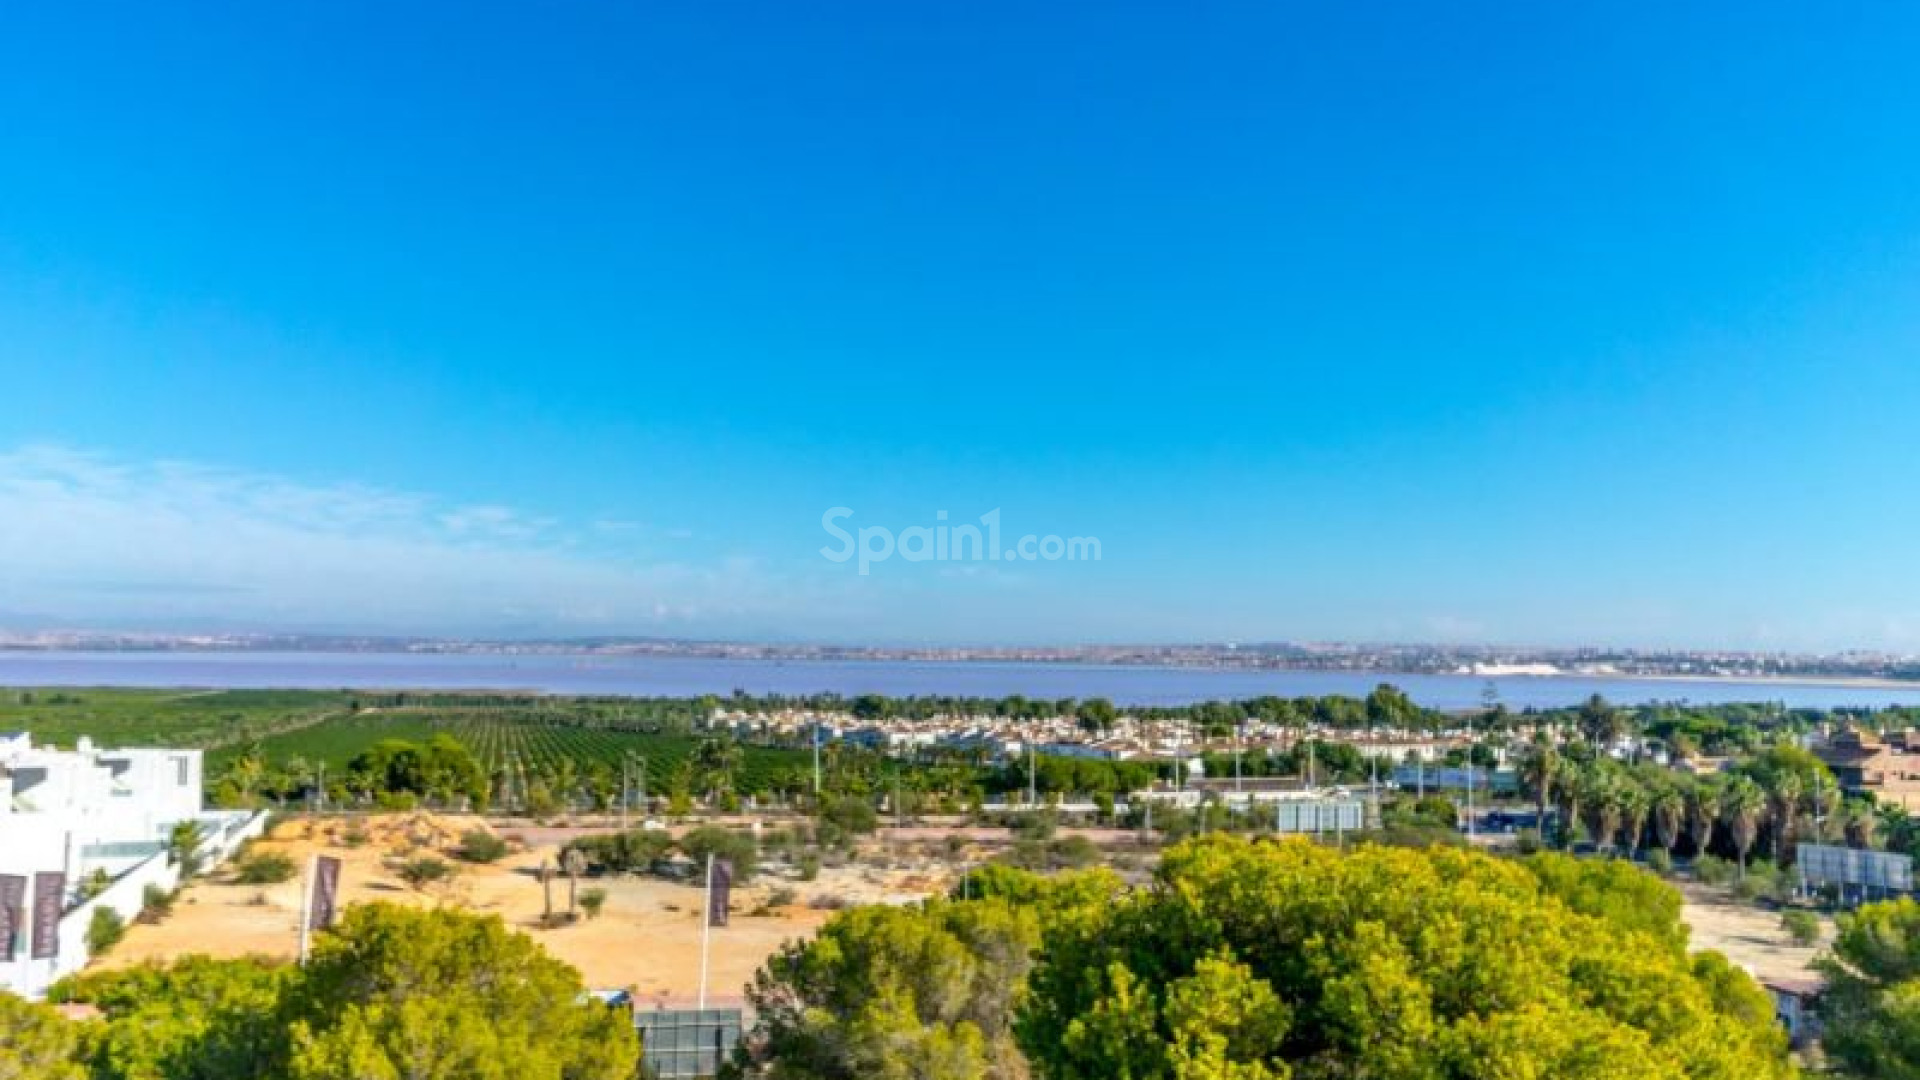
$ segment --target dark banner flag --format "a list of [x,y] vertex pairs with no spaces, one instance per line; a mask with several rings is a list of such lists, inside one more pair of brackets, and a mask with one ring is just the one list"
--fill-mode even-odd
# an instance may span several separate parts
[[309,929],[322,930],[331,928],[337,915],[337,900],[341,861],[336,857],[321,856],[316,859],[310,908]]
[[59,923],[64,907],[65,873],[35,873],[33,883],[33,919],[31,953],[32,959],[50,959],[59,956]]
[[25,928],[26,920],[26,906],[27,878],[22,875],[0,875],[0,962],[10,962],[14,960],[18,951],[19,939]]
[[709,897],[709,908],[708,915],[709,925],[723,927],[728,925],[728,915],[733,874],[733,868],[729,860],[714,858],[710,864]]

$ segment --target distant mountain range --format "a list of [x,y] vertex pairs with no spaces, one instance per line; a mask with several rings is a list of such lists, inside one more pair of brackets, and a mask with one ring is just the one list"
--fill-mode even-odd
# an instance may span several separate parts
[[774,660],[963,661],[1006,663],[1075,663],[1215,668],[1512,676],[1586,675],[1600,677],[1848,679],[1920,681],[1920,656],[1858,651],[1822,655],[1731,650],[1651,650],[1596,647],[1567,648],[1478,645],[1322,643],[1230,643],[1031,645],[856,645],[715,641],[657,638],[603,638],[507,640],[306,634],[232,634],[77,631],[0,631],[0,650],[337,652],[505,655],[556,654],[672,656]]

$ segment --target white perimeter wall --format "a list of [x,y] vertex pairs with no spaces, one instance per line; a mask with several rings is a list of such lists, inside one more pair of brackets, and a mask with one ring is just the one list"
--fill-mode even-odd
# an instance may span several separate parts
[[[131,924],[143,911],[146,888],[151,884],[170,891],[179,885],[179,868],[172,864],[169,854],[163,851],[136,864],[99,894],[63,915],[59,924],[59,956],[49,959],[29,959],[32,931],[23,934],[19,961],[0,964],[0,988],[30,998],[41,998],[53,982],[84,967],[90,959],[86,938],[95,911],[103,908],[115,911],[125,923]],[[265,811],[248,814],[208,815],[204,822],[209,834],[199,853],[208,870],[229,858],[245,841],[263,833],[268,818]],[[30,924],[33,916],[30,880],[26,914]]]

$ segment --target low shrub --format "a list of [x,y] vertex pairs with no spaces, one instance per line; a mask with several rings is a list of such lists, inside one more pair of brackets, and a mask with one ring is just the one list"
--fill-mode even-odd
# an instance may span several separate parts
[[175,900],[175,894],[171,891],[151,882],[143,889],[142,918],[148,921],[156,922],[171,913]]
[[1747,868],[1745,874],[1737,877],[1734,886],[1735,895],[1744,900],[1753,901],[1765,898],[1782,899],[1791,893],[1791,877],[1780,872],[1773,863],[1763,860],[1754,860]]
[[396,869],[397,875],[412,888],[419,890],[429,885],[447,880],[454,875],[455,869],[451,864],[432,856],[416,856],[401,863]]
[[1714,886],[1726,885],[1737,876],[1737,868],[1731,861],[1710,855],[1700,855],[1692,864],[1694,874],[1701,883]]
[[293,859],[284,853],[269,851],[250,851],[236,863],[234,879],[239,884],[258,885],[278,884],[291,880],[297,874],[298,869]]
[[484,864],[498,861],[509,853],[509,846],[507,842],[490,831],[482,828],[476,828],[463,832],[454,850],[455,856],[466,862]]
[[1045,841],[1026,839],[1018,840],[1002,861],[1021,869],[1038,870],[1082,869],[1098,864],[1102,858],[1102,853],[1097,845],[1084,836],[1074,835]]
[[620,833],[577,837],[568,846],[567,851],[578,853],[585,858],[588,872],[644,872],[673,851],[674,843],[669,833],[658,830],[635,829]]
[[126,930],[125,922],[118,912],[106,906],[95,907],[90,919],[85,937],[90,955],[96,957],[103,955],[124,938]]
[[85,901],[99,895],[112,885],[112,879],[104,869],[97,868],[80,882],[77,890],[80,900]]
[[1031,840],[1044,841],[1052,839],[1057,830],[1058,818],[1054,813],[1046,811],[1020,813],[1014,817],[1009,827],[1014,836],[1022,840]]
[[732,865],[733,879],[737,884],[751,881],[757,869],[758,848],[752,837],[716,826],[702,826],[691,830],[679,839],[677,847],[698,866],[703,875],[708,856],[729,861]]
[[1810,912],[1799,910],[1789,910],[1782,915],[1782,926],[1789,934],[1795,943],[1801,946],[1811,946],[1819,940],[1821,927],[1818,917]]
[[588,920],[598,918],[607,900],[607,892],[604,888],[592,887],[580,891],[577,898],[578,905]]

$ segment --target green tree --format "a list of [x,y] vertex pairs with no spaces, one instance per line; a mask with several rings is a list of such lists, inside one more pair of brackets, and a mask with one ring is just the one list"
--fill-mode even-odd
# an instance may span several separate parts
[[1623,839],[1628,857],[1633,858],[1640,849],[1647,819],[1653,807],[1653,796],[1637,779],[1629,778],[1621,787],[1617,795]]
[[703,872],[709,855],[731,862],[735,881],[741,883],[751,880],[757,871],[758,849],[753,837],[716,826],[702,826],[688,831],[678,840],[677,845]]
[[1681,921],[1682,897],[1679,891],[1657,878],[1621,861],[1581,859],[1559,853],[1540,853],[1521,860],[1546,892],[1577,913],[1603,918],[1616,926],[1657,938],[1678,952],[1684,952],[1687,940],[1687,926]]
[[93,1073],[100,1080],[245,1080],[274,1074],[285,1048],[285,1028],[275,1021],[284,990],[297,969],[255,958],[229,960],[189,955],[167,966],[150,963],[120,970],[84,974],[54,987],[53,996],[61,1000],[87,1002],[104,1011],[109,1021],[96,1027],[88,1052]]
[[581,1002],[584,988],[577,973],[495,917],[480,917],[448,910],[419,910],[375,904],[349,907],[336,931],[321,935],[287,1002],[291,1080],[516,1080],[629,1080],[637,1067],[638,1040],[624,1013]]
[[1537,813],[1536,827],[1545,831],[1548,808],[1552,805],[1553,790],[1563,771],[1563,760],[1553,744],[1542,736],[1530,746],[1521,761],[1520,778],[1525,788],[1534,795]]
[[1818,961],[1829,985],[1822,1005],[1823,1043],[1830,1056],[1861,1080],[1920,1080],[1920,904],[1904,896],[1894,901],[1869,905],[1839,919],[1838,933],[1830,953]]
[[1686,834],[1696,859],[1708,854],[1716,824],[1719,820],[1723,785],[1718,776],[1696,778],[1687,788]]
[[181,879],[190,878],[198,874],[203,867],[200,849],[206,840],[203,826],[197,821],[188,820],[177,823],[170,829],[168,837],[169,860],[179,867]]
[[735,790],[736,775],[743,759],[743,752],[739,743],[731,737],[715,737],[704,740],[697,748],[693,757],[693,769],[698,778],[703,797],[711,802]]
[[737,1066],[783,1080],[1018,1080],[1026,1075],[1025,1064],[1012,1039],[1010,1022],[1046,918],[1061,919],[1113,895],[1118,880],[1106,874],[1067,875],[1048,879],[997,866],[974,872],[970,901],[937,899],[915,908],[871,906],[840,913],[811,941],[788,945],[768,961],[748,993],[757,1023]]
[[1090,732],[1103,733],[1112,729],[1117,721],[1118,713],[1112,702],[1106,698],[1094,697],[1078,703],[1076,714],[1079,726]]
[[[1152,887],[1049,923],[1017,1027],[1018,1039],[1039,1075],[1054,1080],[1245,1077],[1350,1078],[1553,1078],[1557,1080],[1779,1080],[1795,1075],[1779,1031],[1751,1021],[1757,987],[1729,967],[1710,982],[1675,943],[1678,926],[1643,929],[1643,912],[1628,922],[1573,911],[1523,866],[1465,850],[1362,848],[1346,854],[1302,840],[1259,841],[1215,833],[1169,850]],[[1202,1002],[1213,1003],[1203,1021],[1193,1019]],[[1645,877],[1628,865],[1609,872]]]
[[1873,848],[1880,817],[1871,803],[1863,800],[1850,800],[1842,806],[1841,815],[1843,835],[1848,846],[1864,850]]
[[1627,716],[1596,693],[1580,706],[1577,721],[1580,732],[1590,746],[1603,753],[1628,730]]
[[1767,806],[1767,796],[1751,778],[1737,775],[1721,792],[1720,813],[1737,853],[1741,878],[1745,876],[1747,857],[1757,836],[1759,821]]
[[81,1028],[47,1006],[30,1003],[9,993],[0,990],[0,1080],[83,1080],[87,1075],[80,1054],[82,1038]]
[[115,909],[102,905],[94,909],[90,917],[85,936],[89,954],[96,957],[102,956],[123,939],[126,931],[125,921]]
[[1673,851],[1680,839],[1687,817],[1687,799],[1679,787],[1670,783],[1663,786],[1653,795],[1651,809],[1655,835],[1658,843],[1670,861]]

